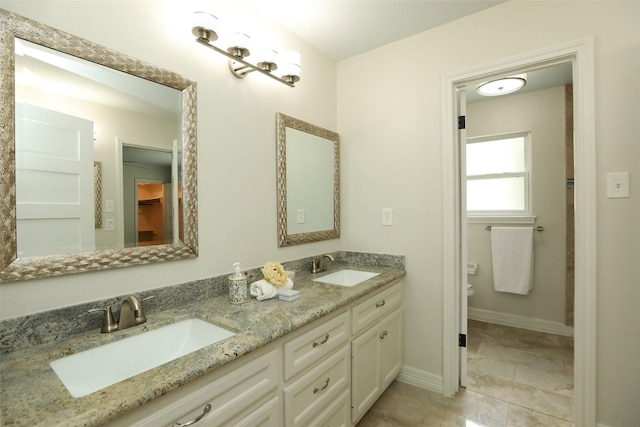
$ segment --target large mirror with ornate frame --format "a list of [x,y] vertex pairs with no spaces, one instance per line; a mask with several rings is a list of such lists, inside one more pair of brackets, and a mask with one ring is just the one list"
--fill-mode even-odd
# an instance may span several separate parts
[[[192,258],[198,255],[197,187],[196,83],[182,76],[5,10],[0,10],[0,283]],[[152,93],[161,93],[167,107],[153,95],[154,99],[141,97],[137,101],[117,99],[110,95],[108,120],[103,120],[103,131],[110,128],[108,152],[116,153],[116,165],[103,161],[98,144],[101,129],[89,120],[88,131],[94,142],[88,144],[89,156],[77,162],[86,173],[71,178],[51,179],[41,189],[26,177],[42,172],[26,165],[43,164],[50,169],[63,168],[57,163],[51,167],[49,157],[56,161],[77,150],[74,146],[58,145],[57,122],[50,133],[39,126],[40,143],[49,156],[34,152],[30,137],[34,133],[22,123],[32,99],[53,97],[46,88],[77,87],[77,81],[67,87],[69,74],[79,74],[85,83],[80,90],[84,96],[71,97],[68,91],[64,94],[76,107],[98,102],[92,86],[108,86],[107,80],[128,80],[120,90],[129,96]],[[119,234],[124,228],[124,198],[128,197],[126,186],[123,192],[123,175],[127,179],[126,168],[155,169],[161,160],[168,179],[136,179],[136,191],[147,191],[146,181],[167,181],[159,197],[149,196],[130,210],[136,221],[143,206],[163,197],[169,206],[163,215],[168,236],[147,245],[129,242]],[[22,225],[35,217],[35,209],[67,212],[74,203],[64,198],[75,200],[87,213],[82,218],[90,218],[91,231],[78,234],[91,237],[91,243],[70,249],[60,244],[60,250],[38,253],[46,239],[56,242],[69,237],[57,227],[38,220],[32,229]],[[130,129],[113,123],[118,114],[141,128],[138,137],[131,132],[115,137],[112,128]],[[45,56],[68,63],[74,70],[51,67],[47,70],[33,60]],[[151,125],[167,142],[165,147],[157,147],[148,141],[150,123],[163,123],[166,127]],[[72,196],[60,187],[65,179],[87,188],[82,197]],[[54,190],[61,194],[61,202],[31,198],[27,190],[48,197]],[[106,200],[102,200],[106,180],[118,190]],[[98,244],[113,229],[121,237],[112,243]],[[24,88],[22,80],[27,77],[43,86]],[[64,82],[46,80],[54,74],[63,75]],[[74,223],[62,214],[60,223],[75,227]],[[121,107],[134,103],[139,108],[134,112]],[[132,150],[146,158],[127,157]],[[46,110],[47,114],[61,114],[66,112]],[[40,114],[40,106],[36,106],[35,114]],[[101,67],[96,72],[89,67]],[[25,55],[27,49],[35,53]],[[34,247],[36,251],[24,250]]]
[[340,202],[339,167],[339,137],[337,133],[278,112],[277,117],[277,193],[278,239],[279,247],[339,238],[340,234]]

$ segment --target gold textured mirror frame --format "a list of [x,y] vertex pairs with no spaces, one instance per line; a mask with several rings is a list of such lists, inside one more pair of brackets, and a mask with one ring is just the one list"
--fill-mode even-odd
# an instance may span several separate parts
[[[326,240],[340,238],[340,192],[339,169],[339,137],[337,133],[309,123],[278,112],[276,116],[277,128],[277,193],[278,243],[280,247]],[[323,230],[317,230],[295,234],[289,234],[288,228],[287,181],[287,128],[289,128],[325,139],[333,142],[333,229]]]
[[[0,242],[0,283],[56,276],[191,258],[198,256],[197,193],[197,160],[196,83],[170,71],[149,64],[102,46],[0,8]],[[83,59],[182,91],[183,209],[184,236],[181,242],[161,245],[96,251],[84,253],[17,258],[16,209],[15,133],[15,38],[20,38]]]

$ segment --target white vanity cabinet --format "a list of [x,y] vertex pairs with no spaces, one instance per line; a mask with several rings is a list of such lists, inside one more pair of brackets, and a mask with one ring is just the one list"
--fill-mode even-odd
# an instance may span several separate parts
[[352,311],[354,332],[354,338],[352,342],[352,420],[354,424],[363,416],[398,374],[401,368],[402,358],[402,289],[400,283],[354,307]]

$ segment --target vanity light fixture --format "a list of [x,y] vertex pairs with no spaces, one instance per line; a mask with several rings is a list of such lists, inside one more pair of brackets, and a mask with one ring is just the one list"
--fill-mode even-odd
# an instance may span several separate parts
[[[196,37],[196,41],[229,58],[229,69],[236,78],[243,78],[252,71],[257,71],[291,87],[300,80],[300,53],[293,51],[284,52],[280,55],[273,49],[266,48],[260,49],[255,53],[256,60],[254,64],[245,59],[251,55],[252,46],[250,37],[246,34],[238,32],[230,34],[228,38],[228,47],[223,49],[213,44],[218,38],[218,18],[206,12],[199,11],[194,13],[192,32]],[[280,76],[272,73],[280,68]]]
[[526,74],[521,74],[519,75],[510,76],[482,83],[477,86],[476,90],[479,95],[486,96],[499,96],[515,92],[526,85]]

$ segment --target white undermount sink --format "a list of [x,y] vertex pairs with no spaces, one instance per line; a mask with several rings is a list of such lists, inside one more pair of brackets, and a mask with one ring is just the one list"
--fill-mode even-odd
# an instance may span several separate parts
[[232,336],[233,332],[199,319],[192,318],[174,323],[155,330],[150,331],[52,361],[50,365],[73,397],[82,397],[166,363]]
[[344,269],[314,279],[314,281],[337,285],[351,287],[349,286],[354,286],[380,274],[379,273],[348,269]]

